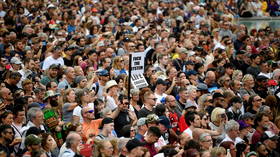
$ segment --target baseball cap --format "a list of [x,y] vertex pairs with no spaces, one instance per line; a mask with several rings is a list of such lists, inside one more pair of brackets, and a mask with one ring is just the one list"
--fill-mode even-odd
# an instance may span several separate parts
[[245,50],[238,50],[240,51],[236,51],[236,55],[243,54],[247,53],[246,52]]
[[50,65],[49,69],[59,69],[59,65],[53,64],[51,65]]
[[109,76],[109,72],[106,70],[102,70],[96,73],[100,76]]
[[278,136],[271,131],[265,131],[262,137],[261,136],[261,141],[264,141],[268,139],[273,140],[278,140],[279,138],[279,136]]
[[112,118],[107,117],[103,119],[101,123],[100,129],[102,129],[105,124],[109,124],[114,122]]
[[250,125],[246,123],[242,120],[240,120],[238,121],[239,125],[239,130],[246,129],[244,128],[250,127]]
[[203,91],[203,90],[207,91],[208,89],[207,85],[203,83],[198,83],[197,88],[198,91]]
[[12,59],[10,61],[11,64],[22,64],[22,63],[19,58],[15,57],[12,57]]
[[248,153],[247,152],[246,157],[257,156],[257,153],[254,151],[252,151]]
[[77,85],[78,84],[83,80],[87,78],[84,76],[77,76],[78,77],[75,77],[74,81]]
[[161,84],[166,86],[167,84],[167,82],[161,79],[159,79],[156,81],[156,85],[157,85]]
[[58,96],[61,94],[57,93],[56,93],[52,90],[48,90],[45,94],[44,100],[48,99],[50,97]]
[[253,119],[255,118],[255,115],[249,112],[244,113],[241,117],[240,120],[245,120],[250,118]]
[[265,76],[263,75],[258,75],[256,78],[257,81],[261,81],[269,79]]
[[220,98],[218,97],[223,97],[224,99],[224,95],[223,95],[220,93],[214,93],[213,95],[213,99]]
[[41,144],[41,139],[37,136],[33,134],[31,134],[27,136],[24,143],[25,143],[26,146],[34,145],[38,145]]
[[146,144],[144,143],[143,143],[136,139],[132,139],[128,141],[126,145],[126,147],[129,152],[135,148],[140,146],[144,146]]
[[146,124],[147,118],[143,117],[139,119],[138,118],[137,125],[138,126],[142,126]]
[[159,122],[160,119],[159,118],[156,114],[149,114],[147,117],[146,123],[155,123]]
[[172,128],[169,120],[166,116],[160,116],[159,119],[159,123],[163,125],[168,129]]
[[194,65],[194,62],[190,60],[189,59],[186,63],[186,65]]
[[190,70],[186,72],[186,75],[189,75],[187,76],[192,75],[197,75],[198,73],[198,72],[194,70]]
[[191,108],[192,107],[197,108],[197,106],[195,104],[191,103],[186,103],[185,105],[185,109]]

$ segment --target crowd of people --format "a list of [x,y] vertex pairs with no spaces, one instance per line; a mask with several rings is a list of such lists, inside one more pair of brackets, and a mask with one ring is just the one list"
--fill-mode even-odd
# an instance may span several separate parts
[[[279,157],[280,101],[280,64],[279,60],[280,30],[268,27],[248,30],[247,26],[236,23],[238,17],[279,16],[279,1],[273,0],[209,0],[101,0],[0,0],[0,6],[0,124],[0,157],[12,156],[37,157],[76,157],[80,156],[109,157],[115,156],[142,157],[156,156],[177,157]],[[129,55],[136,52],[143,53],[145,57],[144,75],[149,86],[139,89],[129,84]]]

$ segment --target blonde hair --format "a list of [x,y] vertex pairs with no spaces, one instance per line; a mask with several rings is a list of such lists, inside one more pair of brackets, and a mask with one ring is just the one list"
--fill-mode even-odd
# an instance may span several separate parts
[[120,63],[117,63],[122,60],[122,57],[120,56],[116,56],[113,60],[112,66],[114,69],[121,70],[122,66],[121,68]]
[[64,103],[68,102],[68,98],[67,97],[70,93],[71,91],[75,91],[71,88],[67,89],[66,89],[63,96],[63,103]]
[[244,84],[247,80],[251,79],[255,80],[254,79],[253,75],[249,74],[248,74],[244,75],[244,77],[242,79],[242,83]]
[[211,116],[211,121],[214,122],[218,122],[220,118],[219,119],[218,115],[225,114],[225,109],[218,107],[217,107],[212,111]]
[[226,151],[224,147],[215,147],[211,149],[211,154],[210,152],[211,156],[212,157],[217,157],[223,154],[225,155],[226,153]]
[[234,70],[232,76],[232,80],[236,80],[239,74],[242,73],[243,74],[241,70]]
[[93,157],[98,157],[102,155],[101,151],[99,150],[104,149],[105,144],[108,142],[110,142],[112,144],[114,151],[113,149],[113,154],[117,153],[118,151],[118,145],[117,145],[118,143],[116,139],[109,139],[99,140],[95,139],[94,142],[94,148]]

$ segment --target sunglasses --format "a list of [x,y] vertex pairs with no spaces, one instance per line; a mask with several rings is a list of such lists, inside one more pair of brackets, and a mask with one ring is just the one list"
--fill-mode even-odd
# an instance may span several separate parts
[[155,101],[158,99],[156,98],[148,98],[154,100]]
[[123,103],[123,104],[128,106],[129,104],[129,102],[125,102],[127,103]]
[[94,111],[95,110],[91,110],[87,111],[87,113],[93,113]]

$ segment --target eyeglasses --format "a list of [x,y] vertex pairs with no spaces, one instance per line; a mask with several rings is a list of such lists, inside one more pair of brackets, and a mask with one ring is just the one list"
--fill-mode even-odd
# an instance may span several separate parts
[[149,98],[147,99],[151,99],[155,101],[158,99],[156,98]]
[[87,113],[93,113],[94,111],[95,110],[91,110],[87,111]]
[[135,129],[131,129],[130,132],[135,132]]
[[8,134],[13,134],[13,132],[6,131],[5,133]]
[[210,140],[206,140],[201,142],[213,142],[212,139]]
[[256,99],[258,100],[254,100],[260,102],[263,100],[261,99]]
[[129,104],[129,102],[127,102],[123,103],[123,104],[128,106]]

